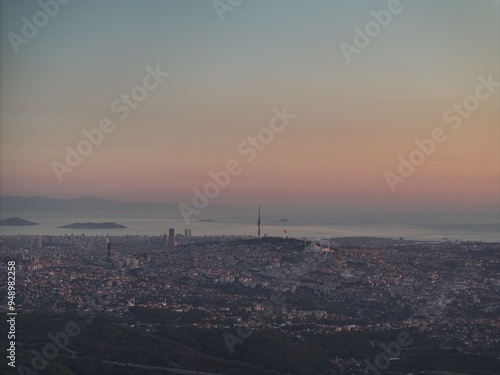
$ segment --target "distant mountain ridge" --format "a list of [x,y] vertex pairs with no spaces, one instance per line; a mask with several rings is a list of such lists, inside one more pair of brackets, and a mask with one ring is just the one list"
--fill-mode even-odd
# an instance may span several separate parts
[[161,202],[129,202],[104,199],[96,197],[84,197],[69,199],[50,198],[41,196],[24,197],[14,196],[0,196],[0,211],[5,212],[88,212],[128,211],[126,210],[168,210],[177,209],[177,205]]

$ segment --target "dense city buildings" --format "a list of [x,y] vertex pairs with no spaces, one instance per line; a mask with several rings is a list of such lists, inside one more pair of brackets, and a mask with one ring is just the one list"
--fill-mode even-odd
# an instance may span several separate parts
[[[0,236],[2,263],[15,259],[17,267],[17,308],[25,312],[41,310],[67,314],[82,307],[89,296],[108,295],[101,311],[118,318],[132,319],[135,329],[158,332],[158,324],[141,324],[133,317],[138,308],[167,311],[184,316],[196,313],[197,319],[177,319],[172,326],[206,329],[229,330],[249,326],[255,330],[272,330],[291,340],[302,340],[310,335],[367,334],[412,330],[431,339],[438,346],[459,348],[469,353],[500,353],[500,251],[498,243],[469,242],[429,242],[360,237],[310,240],[306,239],[262,238],[243,236],[208,236],[187,238],[177,234],[175,249],[163,250],[164,236],[44,236],[40,248],[41,236]],[[281,296],[276,303],[271,297],[277,293]],[[352,360],[361,366],[362,358]],[[174,234],[169,230],[169,244]],[[251,316],[261,316],[252,321]]]
[[175,247],[175,230],[172,228],[169,229],[168,242],[168,247],[171,248]]

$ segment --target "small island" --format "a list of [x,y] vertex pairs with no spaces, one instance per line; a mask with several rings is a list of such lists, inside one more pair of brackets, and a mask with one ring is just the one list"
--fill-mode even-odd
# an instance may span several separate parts
[[201,222],[216,222],[216,220],[212,219],[202,219],[197,221]]
[[0,226],[29,226],[38,225],[38,223],[29,221],[21,218],[13,217],[15,218],[11,218],[0,220]]
[[285,218],[281,218],[283,219],[276,220],[275,222],[287,222],[289,221]]
[[97,223],[89,222],[87,223],[75,223],[62,226],[58,227],[59,228],[80,229],[116,229],[127,228],[126,226],[112,222]]

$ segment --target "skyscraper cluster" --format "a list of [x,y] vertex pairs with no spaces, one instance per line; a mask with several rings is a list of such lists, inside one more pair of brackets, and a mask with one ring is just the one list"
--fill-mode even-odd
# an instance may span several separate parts
[[184,232],[184,237],[182,240],[182,235],[178,235],[179,237],[177,241],[176,240],[175,229],[173,228],[169,228],[168,236],[165,232],[162,237],[162,241],[164,248],[173,248],[179,244],[180,243],[184,243],[188,241],[192,236],[192,230],[190,229],[185,229]]

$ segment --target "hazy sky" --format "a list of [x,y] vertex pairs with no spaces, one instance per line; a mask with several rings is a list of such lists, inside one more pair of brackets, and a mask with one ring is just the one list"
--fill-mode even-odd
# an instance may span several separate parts
[[[246,205],[263,204],[309,206],[365,205],[369,206],[454,205],[499,207],[499,120],[500,86],[481,87],[478,100],[476,90],[482,78],[499,82],[499,0],[402,0],[397,12],[378,34],[372,12],[387,9],[391,1],[297,0],[245,0],[219,17],[212,1],[74,0],[60,6],[54,17],[35,16],[39,32],[13,48],[13,33],[23,39],[23,16],[29,21],[42,9],[36,1],[1,1],[1,195],[45,195],[53,197],[97,196],[114,199],[192,203],[193,192],[212,180],[208,173],[225,169],[227,161],[236,160],[241,171],[210,203],[221,205]],[[396,182],[392,192],[384,174],[387,170],[398,177],[399,155],[407,159],[416,148],[415,140],[429,138],[436,128],[442,128],[446,138],[403,182]],[[52,163],[66,164],[67,145],[75,150],[84,137],[82,130],[92,131],[107,117],[115,128],[69,173],[63,173],[59,182]],[[112,103],[142,84],[148,67],[170,73],[154,90],[136,89],[136,95],[146,92],[148,96],[122,120],[124,112],[112,111]],[[248,137],[257,135],[284,106],[295,117],[250,161],[250,144],[241,145]],[[356,27],[362,30],[369,24],[373,36],[365,48],[355,44]],[[442,116],[470,95],[463,117],[449,111],[447,122]],[[346,58],[340,43],[359,48]],[[156,81],[147,79],[149,87]]]

